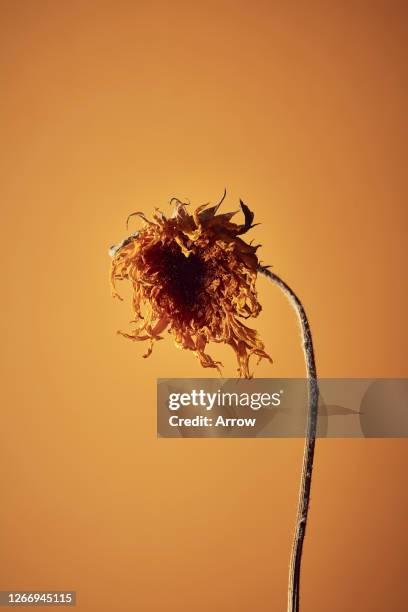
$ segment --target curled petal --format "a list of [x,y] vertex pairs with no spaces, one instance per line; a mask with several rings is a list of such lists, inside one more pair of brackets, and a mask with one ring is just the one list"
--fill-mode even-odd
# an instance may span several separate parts
[[201,221],[207,221],[214,217],[220,207],[226,196],[227,192],[225,188],[224,191],[223,195],[220,200],[216,205],[206,209],[199,213],[199,214]]
[[249,229],[255,226],[256,225],[253,225],[254,214],[245,203],[241,200],[240,199],[240,204],[242,211],[243,211],[245,220],[243,225],[241,225],[237,234],[238,235],[246,233]]
[[156,224],[151,221],[147,219],[143,212],[133,212],[127,217],[126,224],[127,229],[128,227],[129,221],[132,217],[136,216],[142,218],[142,219],[146,224],[154,226],[157,226],[157,224]]

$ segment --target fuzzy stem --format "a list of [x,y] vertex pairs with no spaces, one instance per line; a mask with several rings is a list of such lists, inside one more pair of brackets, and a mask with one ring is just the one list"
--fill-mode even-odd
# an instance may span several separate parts
[[312,474],[316,437],[318,410],[318,390],[317,375],[311,329],[304,309],[300,300],[291,288],[278,276],[259,264],[258,271],[281,288],[297,313],[301,329],[308,382],[308,398],[309,406],[300,486],[298,506],[295,530],[290,561],[288,585],[288,612],[299,612],[301,560],[307,522],[311,488]]

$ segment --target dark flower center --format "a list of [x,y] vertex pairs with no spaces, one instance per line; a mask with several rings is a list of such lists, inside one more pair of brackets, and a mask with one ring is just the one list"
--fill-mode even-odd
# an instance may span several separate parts
[[158,282],[163,287],[158,297],[158,303],[164,310],[171,309],[171,314],[176,316],[182,321],[190,321],[201,315],[201,311],[205,300],[204,283],[206,275],[206,264],[199,255],[192,253],[187,257],[183,253],[180,247],[176,242],[164,245],[160,243],[150,248],[145,255],[145,260],[151,272],[158,273]]

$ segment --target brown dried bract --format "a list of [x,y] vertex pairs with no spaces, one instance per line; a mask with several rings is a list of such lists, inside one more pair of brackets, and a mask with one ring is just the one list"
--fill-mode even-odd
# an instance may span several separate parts
[[240,202],[245,222],[239,226],[230,220],[236,213],[217,214],[220,204],[211,207],[207,204],[198,207],[191,215],[187,211],[187,204],[176,200],[173,216],[169,218],[156,209],[151,222],[141,213],[132,213],[143,219],[142,228],[112,250],[113,257],[111,275],[113,295],[121,299],[116,289],[116,280],[129,280],[133,287],[134,330],[128,333],[117,332],[134,341],[149,341],[149,348],[144,357],[150,356],[155,341],[162,339],[162,333],[167,329],[173,336],[177,347],[193,351],[203,367],[216,368],[219,372],[221,363],[213,360],[205,351],[209,341],[229,344],[237,355],[239,375],[248,378],[252,376],[249,371],[249,357],[253,355],[270,360],[256,331],[246,326],[241,320],[257,316],[261,310],[255,287],[258,259],[256,255],[257,247],[247,244],[239,237],[253,227],[253,214],[244,203]]

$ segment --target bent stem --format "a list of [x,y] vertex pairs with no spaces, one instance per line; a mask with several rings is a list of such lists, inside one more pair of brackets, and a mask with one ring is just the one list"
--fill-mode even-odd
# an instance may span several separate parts
[[288,612],[299,612],[301,562],[303,545],[306,529],[311,489],[312,474],[316,436],[318,409],[318,392],[317,375],[311,329],[303,306],[300,300],[291,288],[278,276],[259,264],[258,271],[282,289],[286,296],[297,313],[301,329],[308,381],[308,400],[309,406],[301,478],[295,530],[290,561],[288,585]]

